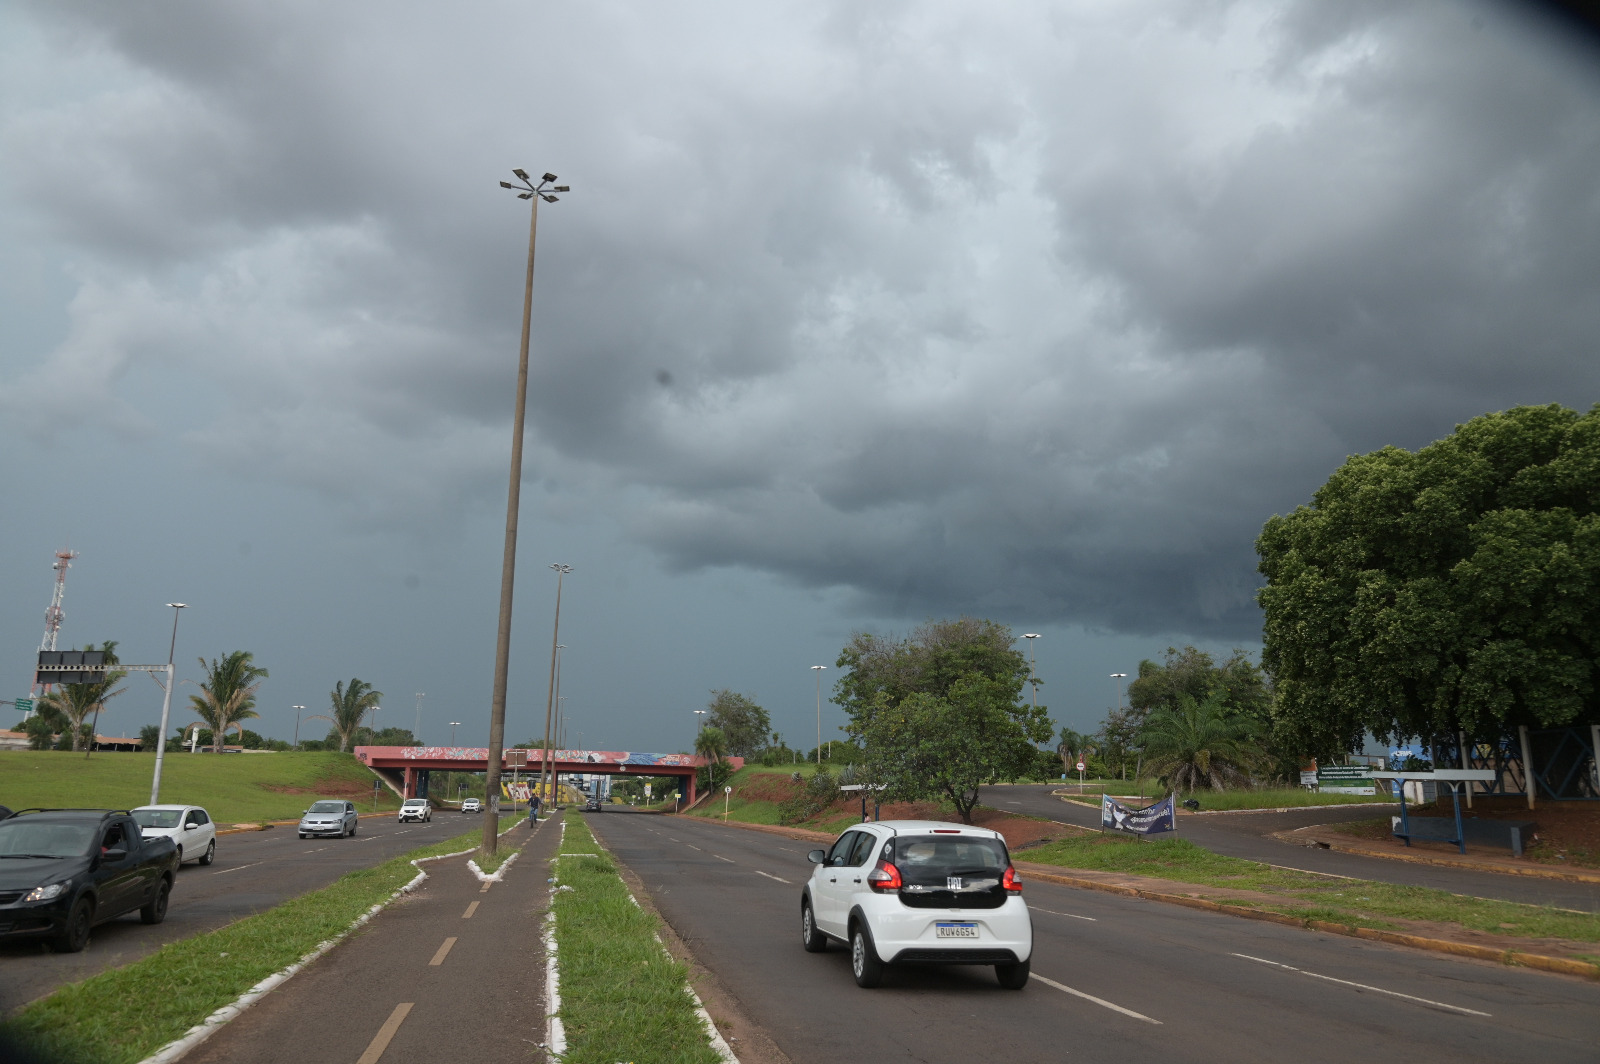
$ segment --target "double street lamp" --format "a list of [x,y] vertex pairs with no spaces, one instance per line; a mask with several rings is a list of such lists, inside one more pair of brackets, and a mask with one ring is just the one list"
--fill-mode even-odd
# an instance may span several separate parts
[[555,192],[568,192],[568,186],[553,186],[557,176],[546,172],[535,185],[525,170],[518,168],[512,170],[519,184],[503,181],[499,185],[517,192],[519,199],[531,201],[530,231],[516,390],[503,562],[486,778],[486,794],[481,851],[490,856],[497,852],[500,761],[504,750],[504,729],[520,491],[529,358],[529,345],[538,209],[539,201],[556,202]]

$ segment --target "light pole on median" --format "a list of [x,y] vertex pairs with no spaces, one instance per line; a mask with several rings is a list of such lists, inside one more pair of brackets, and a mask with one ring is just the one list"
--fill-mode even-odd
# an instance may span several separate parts
[[160,733],[156,747],[156,757],[152,785],[150,805],[158,804],[166,740],[166,732],[169,725],[171,700],[175,679],[174,661],[176,633],[181,610],[188,605],[184,603],[168,603],[167,606],[174,609],[174,621],[169,649],[169,660],[166,672],[166,680],[160,724]]
[[[543,745],[544,755],[544,767],[541,773],[541,793],[549,795],[548,789],[553,777],[554,762],[551,741],[552,718],[555,711],[556,687],[558,679],[558,651],[563,648],[559,645],[559,615],[564,576],[572,571],[572,566],[561,563],[552,563],[549,567],[558,573],[558,582],[552,638],[552,650],[547,697],[547,714]],[[554,806],[553,796],[549,796],[550,805]]]
[[293,747],[298,749],[298,727],[301,719],[301,715],[307,707],[303,705],[295,705],[291,707],[296,711],[296,720]]
[[1033,693],[1032,702],[1033,708],[1037,710],[1037,687],[1033,641],[1039,638],[1039,633],[1026,633],[1023,638],[1028,641],[1030,669],[1030,685]]
[[530,230],[515,402],[495,665],[491,702],[490,732],[486,768],[486,801],[483,818],[482,852],[489,856],[497,853],[500,761],[503,755],[505,715],[512,611],[529,359],[529,345],[538,209],[539,201],[556,202],[555,191],[567,192],[567,185],[550,187],[557,177],[547,172],[536,186],[525,171],[517,167],[513,172],[521,185],[500,181],[501,187],[518,190],[518,198],[531,201]]
[[463,722],[452,721],[448,723],[451,728],[451,746],[455,747],[455,728]]
[[1108,675],[1112,678],[1117,681],[1116,685],[1117,693],[1117,710],[1120,712],[1122,708],[1122,680],[1126,678],[1128,674],[1119,672]]
[[819,767],[822,759],[820,735],[820,672],[828,668],[824,665],[815,665],[811,667],[816,676],[816,701],[817,763]]

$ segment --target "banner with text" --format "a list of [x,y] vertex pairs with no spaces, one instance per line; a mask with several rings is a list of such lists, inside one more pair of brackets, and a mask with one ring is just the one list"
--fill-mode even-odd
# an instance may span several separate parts
[[1103,794],[1102,799],[1102,829],[1118,830],[1139,834],[1152,834],[1176,831],[1175,796],[1171,795],[1155,805],[1140,809],[1132,809]]

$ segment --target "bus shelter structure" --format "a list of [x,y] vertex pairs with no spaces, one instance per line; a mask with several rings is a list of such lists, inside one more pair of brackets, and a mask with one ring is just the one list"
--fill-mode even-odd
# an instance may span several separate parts
[[[696,798],[696,771],[709,762],[699,755],[638,752],[556,749],[549,752],[553,774],[592,774],[678,777],[688,805]],[[404,797],[427,797],[428,775],[431,771],[483,772],[488,769],[488,747],[430,747],[356,746],[354,755],[368,767],[386,774],[401,773],[398,781]],[[511,768],[511,759],[525,754],[528,773],[535,773],[547,758],[546,750],[504,750],[502,769]],[[743,758],[723,758],[724,762],[735,770],[743,766]]]
[[1400,807],[1399,827],[1392,833],[1403,840],[1406,846],[1411,846],[1412,831],[1406,803],[1406,783],[1411,782],[1442,784],[1449,789],[1453,802],[1455,838],[1441,840],[1458,846],[1459,852],[1465,853],[1465,831],[1461,811],[1461,797],[1466,786],[1473,782],[1485,783],[1495,779],[1496,773],[1490,770],[1462,769],[1442,769],[1430,771],[1371,771],[1370,776],[1375,780],[1394,780]]

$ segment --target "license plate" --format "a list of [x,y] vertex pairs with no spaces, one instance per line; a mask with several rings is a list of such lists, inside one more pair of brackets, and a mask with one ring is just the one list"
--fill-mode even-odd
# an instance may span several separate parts
[[936,924],[936,937],[945,938],[979,938],[977,924],[969,922],[941,922]]

